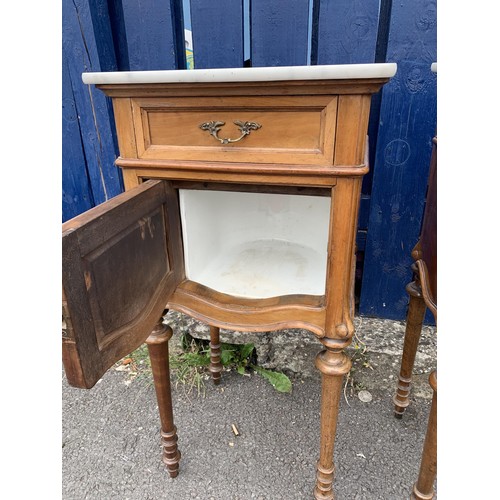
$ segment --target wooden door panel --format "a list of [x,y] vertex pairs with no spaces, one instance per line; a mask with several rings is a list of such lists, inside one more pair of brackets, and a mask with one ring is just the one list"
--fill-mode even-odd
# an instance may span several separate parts
[[63,224],[63,314],[66,324],[63,336],[63,362],[69,383],[73,386],[91,388],[111,365],[143,343],[157,322],[177,285],[184,278],[184,271],[177,194],[168,181],[149,181]]

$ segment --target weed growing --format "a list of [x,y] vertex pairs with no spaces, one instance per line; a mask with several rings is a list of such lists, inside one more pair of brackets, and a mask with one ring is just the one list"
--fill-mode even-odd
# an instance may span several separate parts
[[[197,339],[186,332],[181,335],[180,346],[172,346],[169,358],[170,369],[176,387],[182,387],[187,395],[195,393],[199,396],[205,394],[205,383],[211,376],[208,370],[210,363],[210,350],[209,341]],[[263,368],[257,365],[257,359],[254,344],[237,344],[221,343],[221,362],[226,372],[233,370],[241,375],[250,376],[252,371],[267,380],[277,391],[288,393],[292,390],[291,380],[283,373]],[[123,365],[127,366],[131,379],[137,377],[146,378],[152,381],[152,375],[147,346],[144,344],[126,358],[122,360],[117,369],[121,369]]]

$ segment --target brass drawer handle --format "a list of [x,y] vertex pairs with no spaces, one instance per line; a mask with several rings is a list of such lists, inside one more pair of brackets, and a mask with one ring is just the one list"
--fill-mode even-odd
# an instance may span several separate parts
[[222,144],[234,143],[242,140],[245,136],[250,134],[251,130],[257,130],[262,127],[259,123],[255,122],[244,122],[236,120],[234,122],[238,127],[242,135],[236,139],[224,138],[218,137],[218,134],[225,122],[217,121],[213,121],[205,122],[199,125],[200,128],[207,131],[216,139]]

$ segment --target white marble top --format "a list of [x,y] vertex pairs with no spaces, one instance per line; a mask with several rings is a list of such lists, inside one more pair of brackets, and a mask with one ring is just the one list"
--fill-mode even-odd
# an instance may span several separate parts
[[115,84],[156,83],[213,82],[276,81],[303,80],[321,80],[379,78],[390,78],[396,73],[397,67],[396,63],[372,63],[370,64],[320,65],[310,66],[256,67],[248,68],[229,68],[207,69],[181,70],[131,71],[82,73],[82,79],[85,84]]

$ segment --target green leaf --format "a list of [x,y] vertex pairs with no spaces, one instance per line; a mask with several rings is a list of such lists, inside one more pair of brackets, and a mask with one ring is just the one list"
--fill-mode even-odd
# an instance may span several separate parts
[[224,366],[226,366],[230,364],[234,361],[234,351],[232,350],[226,349],[222,349],[221,354],[221,361]]
[[244,360],[250,357],[254,349],[254,345],[255,344],[252,343],[248,344],[244,344],[240,349],[240,360]]
[[243,366],[238,366],[237,368],[237,372],[242,375],[245,375],[246,373],[245,367]]
[[290,380],[286,375],[282,373],[264,369],[264,368],[253,365],[251,365],[254,370],[264,378],[269,381],[274,388],[279,392],[290,393],[292,390],[292,384]]

